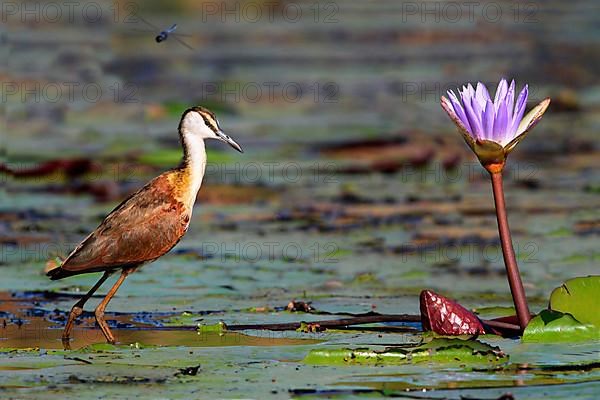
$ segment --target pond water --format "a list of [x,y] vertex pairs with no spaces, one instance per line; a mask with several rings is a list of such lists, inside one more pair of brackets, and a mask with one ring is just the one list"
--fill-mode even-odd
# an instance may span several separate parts
[[[217,329],[219,325],[309,322],[373,313],[419,315],[418,293],[428,287],[489,318],[513,313],[500,250],[489,180],[437,103],[444,90],[475,79],[490,83],[504,75],[530,84],[530,107],[547,95],[554,100],[542,122],[510,156],[504,181],[514,243],[532,312],[546,308],[550,291],[570,277],[597,274],[600,209],[597,136],[600,85],[597,80],[593,1],[532,3],[536,23],[525,23],[507,1],[498,3],[509,16],[499,21],[422,22],[393,0],[364,5],[347,0],[317,4],[320,13],[293,23],[282,17],[262,23],[217,20],[193,2],[169,2],[169,7],[129,2],[103,4],[103,22],[40,19],[24,25],[19,18],[9,17],[6,30],[11,53],[2,79],[20,89],[6,101],[6,163],[21,173],[19,178],[4,178],[0,199],[0,396],[18,398],[110,397],[215,398],[350,398],[379,397],[496,399],[509,392],[516,398],[596,398],[600,392],[599,343],[534,344],[487,335],[478,339],[509,356],[491,364],[431,361],[395,364],[313,364],[306,357],[314,350],[336,348],[382,348],[420,343],[423,337],[419,323],[385,323],[319,332]],[[181,156],[176,129],[182,110],[203,103],[216,112],[223,128],[245,148],[241,155],[217,143],[208,143],[208,168],[187,235],[170,253],[130,276],[107,308],[107,318],[119,343],[106,346],[91,312],[110,284],[89,301],[68,351],[59,340],[68,310],[100,278],[97,273],[50,282],[43,273],[48,260],[66,256],[124,197],[161,172],[177,164]],[[133,10],[160,27],[176,22],[194,52],[170,39],[159,44],[138,31],[139,24],[124,19]],[[74,95],[50,102],[49,85],[59,81],[63,96],[66,82],[78,82]],[[310,313],[285,310],[291,300],[311,302]],[[36,81],[40,86],[38,101],[20,97]],[[102,94],[96,98],[79,90],[98,86]],[[305,13],[314,12],[314,3],[300,1]],[[326,15],[338,22],[324,23]]]

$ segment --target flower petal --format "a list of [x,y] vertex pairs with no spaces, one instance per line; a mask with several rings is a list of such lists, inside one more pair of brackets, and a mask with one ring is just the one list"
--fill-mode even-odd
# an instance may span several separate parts
[[478,103],[481,108],[484,109],[486,105],[487,100],[490,100],[489,92],[488,92],[486,87],[480,82],[478,82],[476,87],[476,91],[475,96]]
[[465,107],[465,113],[470,125],[472,133],[475,138],[483,138],[483,131],[481,123],[481,118],[480,109],[478,113],[475,107],[478,107],[476,100],[471,97],[463,97],[463,103]]
[[[494,124],[493,136],[492,140],[502,145],[504,145],[507,138],[507,127],[509,122],[507,106],[505,102],[501,102],[497,112]],[[510,141],[510,139],[507,140]]]
[[507,154],[514,150],[515,146],[524,139],[526,134],[542,119],[542,117],[548,108],[550,104],[550,98],[548,97],[543,100],[529,112],[521,122],[518,127],[517,132],[514,139],[509,142],[505,147],[504,145],[504,150]]
[[492,140],[493,136],[493,130],[495,115],[495,110],[494,105],[489,97],[485,107],[483,118],[483,122],[484,138],[488,140]]
[[510,85],[506,96],[505,101],[507,108],[507,112],[509,120],[508,121],[507,127],[508,129],[511,125],[514,109],[514,104],[515,86],[515,82],[516,81],[512,80]]
[[475,90],[472,85],[472,84],[469,83],[466,87],[467,88],[463,87],[467,90],[465,90],[469,97],[471,97],[471,98],[475,96]]
[[517,128],[523,117],[526,108],[526,104],[528,96],[528,85],[525,85],[518,97],[516,104],[515,109],[509,130],[512,134],[512,135],[516,137]]
[[460,119],[457,115],[454,108],[449,100],[443,96],[441,98],[441,105],[442,107],[450,117],[454,123],[455,123],[464,139],[469,146],[474,149],[475,144],[475,140],[473,134],[468,130]]
[[448,93],[450,100],[452,106],[456,114],[465,127],[469,132],[472,132],[471,128],[465,113],[464,109],[459,100],[453,91],[448,91]]
[[505,98],[507,90],[507,83],[505,79],[502,79],[499,83],[495,93],[494,104],[497,112],[499,108],[502,100]]
[[543,115],[547,109],[550,103],[550,98],[546,98],[530,111],[522,120],[519,125],[514,138],[509,143],[505,145],[505,150],[506,154],[512,151],[519,142],[524,139],[525,135],[540,121]]
[[550,98],[546,98],[530,111],[521,121],[518,127],[516,134],[517,136],[528,131],[536,125],[542,117],[550,103]]

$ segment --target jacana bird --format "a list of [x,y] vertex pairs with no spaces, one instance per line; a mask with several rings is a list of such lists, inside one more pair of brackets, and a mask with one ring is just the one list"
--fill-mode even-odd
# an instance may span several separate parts
[[186,233],[190,222],[193,207],[204,176],[207,158],[204,139],[216,139],[227,143],[239,152],[243,152],[239,144],[223,132],[215,115],[208,109],[198,106],[186,110],[182,115],[178,130],[183,150],[183,159],[179,166],[165,172],[152,180],[116,207],[102,222],[98,227],[77,246],[59,266],[47,272],[50,279],[55,280],[86,273],[104,272],[99,280],[72,308],[62,336],[63,341],[67,346],[75,319],[82,314],[84,304],[112,273],[121,270],[121,275],[95,310],[95,317],[108,343],[114,343],[115,339],[104,318],[104,310],[127,276],[145,264],[154,261],[172,249]]

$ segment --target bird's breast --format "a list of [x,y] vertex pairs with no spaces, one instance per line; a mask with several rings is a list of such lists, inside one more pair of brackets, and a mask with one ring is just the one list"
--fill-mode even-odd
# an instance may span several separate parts
[[174,200],[183,204],[188,214],[191,215],[192,210],[195,203],[199,187],[193,174],[187,168],[182,170],[178,171],[170,176],[169,182],[172,189],[171,192]]

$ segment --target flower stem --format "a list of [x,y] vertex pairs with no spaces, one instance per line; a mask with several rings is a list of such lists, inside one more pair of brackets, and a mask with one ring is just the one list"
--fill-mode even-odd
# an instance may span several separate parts
[[523,331],[531,318],[531,315],[528,306],[525,292],[520,275],[512,243],[506,210],[503,187],[502,172],[498,172],[490,173],[491,177],[499,232],[505,265],[510,288],[520,326]]

